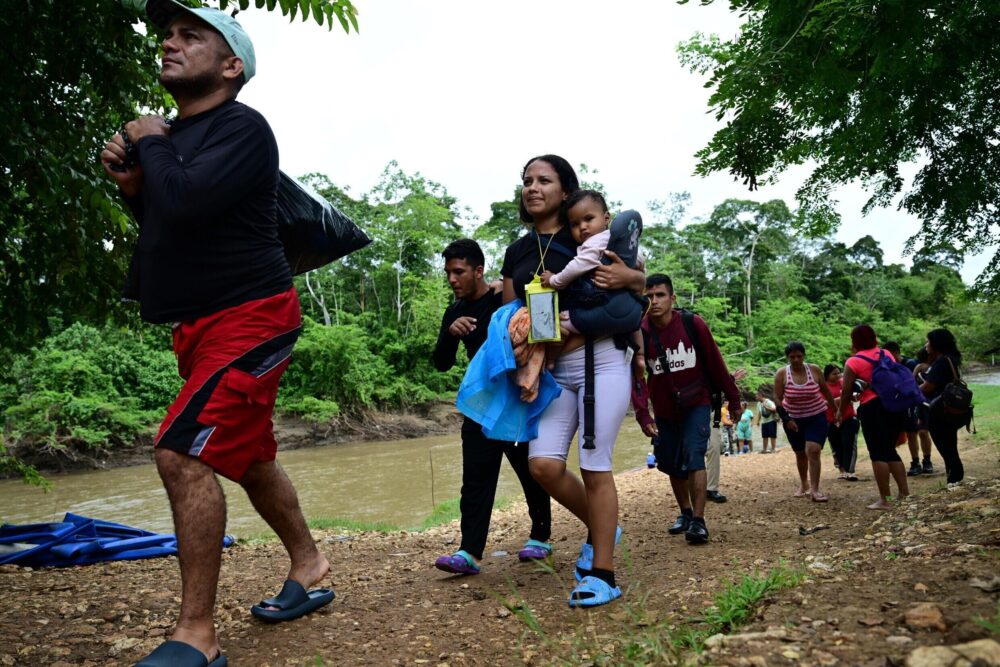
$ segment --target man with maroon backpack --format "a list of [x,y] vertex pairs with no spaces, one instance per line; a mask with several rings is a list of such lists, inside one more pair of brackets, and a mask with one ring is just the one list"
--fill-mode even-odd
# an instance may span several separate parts
[[[649,310],[641,323],[642,347],[648,374],[636,382],[633,391],[633,402],[637,419],[646,435],[654,438],[657,467],[668,476],[681,514],[667,532],[674,534],[684,533],[689,544],[707,543],[709,535],[704,516],[707,479],[705,459],[711,428],[711,395],[713,391],[723,392],[733,414],[740,413],[740,394],[709,329],[701,318],[688,311],[674,309],[676,299],[671,279],[662,273],[647,277],[646,294],[650,302]],[[649,413],[650,400],[655,417]]]

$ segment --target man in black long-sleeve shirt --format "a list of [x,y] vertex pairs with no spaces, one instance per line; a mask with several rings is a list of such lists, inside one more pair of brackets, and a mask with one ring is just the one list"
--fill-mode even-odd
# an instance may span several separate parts
[[[477,574],[483,557],[502,459],[505,454],[523,487],[532,523],[530,538],[518,554],[521,561],[546,558],[553,552],[549,543],[551,520],[550,498],[528,471],[527,445],[488,439],[479,424],[466,417],[462,426],[463,478],[460,503],[462,539],[459,550],[453,554],[440,556],[434,565],[441,570],[457,574]],[[449,369],[455,364],[459,341],[464,344],[470,360],[485,342],[491,316],[502,304],[502,293],[491,289],[484,279],[484,256],[476,241],[461,239],[452,243],[444,250],[445,272],[457,300],[445,310],[436,346],[432,356],[435,367],[442,372]]]
[[[263,116],[234,99],[255,68],[253,46],[240,25],[224,12],[206,8],[191,9],[171,0],[149,0],[145,8],[152,23],[165,31],[160,81],[176,100],[180,117],[170,126],[159,116],[144,116],[130,123],[106,145],[101,157],[106,172],[115,180],[141,227],[125,293],[140,301],[142,318],[153,323],[173,322],[174,349],[185,385],[169,409],[155,441],[155,459],[171,505],[178,542],[182,587],[181,610],[172,637],[138,665],[225,665],[213,621],[225,520],[225,500],[216,473],[242,484],[254,506],[281,539],[292,562],[282,593],[250,610],[268,621],[288,620],[330,602],[333,591],[307,588],[328,575],[329,562],[316,548],[298,504],[296,492],[275,459],[276,446],[270,421],[279,382],[301,328],[299,304],[277,233],[276,210],[279,156],[273,134]],[[137,159],[125,149],[130,141],[138,152]]]

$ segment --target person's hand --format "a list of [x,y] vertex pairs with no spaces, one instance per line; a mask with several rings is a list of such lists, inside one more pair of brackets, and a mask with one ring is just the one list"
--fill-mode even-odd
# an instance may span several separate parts
[[546,270],[541,275],[541,283],[544,287],[548,288],[552,288],[552,285],[550,283],[550,279],[555,275],[553,272]]
[[785,421],[785,426],[790,430],[794,432],[798,432],[798,427],[795,421],[791,419],[786,422]]
[[120,134],[115,134],[105,146],[100,155],[100,161],[104,170],[116,183],[121,191],[128,197],[134,197],[138,195],[143,181],[143,171],[141,165],[136,164],[126,167],[124,166],[127,158],[124,140]]
[[488,286],[493,293],[498,294],[502,294],[503,290],[503,281],[499,279],[488,282]]
[[632,275],[634,270],[628,267],[620,257],[614,252],[609,250],[605,250],[603,255],[613,261],[610,265],[601,264],[595,269],[593,281],[598,288],[609,290],[625,288],[629,286],[629,279]]
[[655,422],[650,422],[650,423],[643,425],[642,428],[643,433],[648,437],[658,437],[658,430]]
[[733,380],[738,381],[746,377],[747,375],[747,370],[744,368],[737,368],[732,374]]
[[170,127],[162,116],[156,115],[139,116],[139,118],[126,124],[125,128],[130,140],[133,144],[137,144],[139,140],[146,136],[169,136]]
[[456,319],[450,326],[448,330],[449,334],[455,337],[461,338],[467,335],[476,329],[477,323],[477,319],[469,316],[463,316]]

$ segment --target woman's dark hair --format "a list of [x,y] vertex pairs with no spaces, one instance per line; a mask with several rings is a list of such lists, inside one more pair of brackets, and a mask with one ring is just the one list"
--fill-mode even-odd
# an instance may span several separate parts
[[927,339],[936,353],[941,354],[946,354],[954,358],[956,361],[961,362],[962,355],[957,346],[956,339],[950,330],[942,328],[928,331]]
[[841,370],[838,365],[830,363],[832,364],[827,364],[824,368],[823,373],[824,379],[827,379],[832,372]]
[[784,352],[786,357],[793,352],[800,352],[805,356],[806,350],[804,344],[798,341],[790,341],[786,346]]
[[[537,161],[543,161],[550,165],[559,177],[562,190],[568,195],[575,193],[580,187],[578,178],[572,166],[562,157],[550,154],[533,157],[527,162],[522,170],[521,177],[522,181],[529,166]],[[523,198],[519,196],[518,201],[520,221],[528,223],[534,222],[533,218],[524,205]]]
[[568,211],[581,202],[586,199],[592,200],[600,205],[604,214],[609,212],[608,206],[604,196],[599,192],[595,190],[585,189],[579,189],[572,193],[562,204],[559,211],[559,217],[560,223],[564,226],[569,226]]
[[877,346],[877,337],[875,331],[870,325],[865,324],[861,324],[854,327],[851,332],[851,338],[852,344],[857,351],[872,349]]

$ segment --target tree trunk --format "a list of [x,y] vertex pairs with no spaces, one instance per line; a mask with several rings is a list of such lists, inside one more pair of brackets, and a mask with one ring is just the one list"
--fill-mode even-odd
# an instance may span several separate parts
[[752,349],[754,336],[752,318],[752,292],[751,288],[754,257],[756,246],[760,237],[763,232],[763,226],[754,235],[752,241],[750,251],[744,267],[745,275],[744,313],[747,319],[747,347]]
[[311,278],[312,271],[305,274],[305,280],[308,291],[312,300],[319,308],[322,314],[325,327],[331,324],[330,314],[325,304],[325,296],[315,288],[313,286]]

